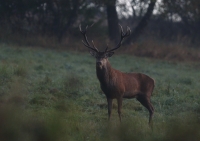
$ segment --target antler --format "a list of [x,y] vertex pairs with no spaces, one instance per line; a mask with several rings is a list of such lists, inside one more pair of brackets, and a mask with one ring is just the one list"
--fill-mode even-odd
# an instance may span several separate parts
[[121,37],[120,41],[115,48],[112,49],[107,51],[107,47],[105,51],[106,52],[110,52],[115,50],[119,48],[121,45],[124,38],[129,36],[131,34],[131,30],[127,25],[127,29],[125,34],[122,27],[119,23],[119,25],[121,29]]
[[[79,30],[80,30],[80,32],[83,34],[84,37],[84,40],[82,40],[83,43],[88,48],[96,52],[99,52],[98,49],[95,47],[93,40],[92,40],[92,46],[90,44],[88,40],[86,34],[88,28],[88,25],[86,27],[84,31],[81,29],[81,24],[79,25]],[[90,27],[93,26],[93,24]],[[85,40],[85,41],[84,41]]]

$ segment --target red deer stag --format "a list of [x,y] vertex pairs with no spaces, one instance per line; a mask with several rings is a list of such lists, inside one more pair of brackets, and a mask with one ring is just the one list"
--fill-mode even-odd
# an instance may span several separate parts
[[97,77],[99,80],[102,91],[105,93],[107,99],[108,105],[108,116],[109,120],[110,120],[112,108],[112,103],[113,99],[117,99],[118,107],[118,113],[120,121],[121,121],[121,117],[122,99],[125,98],[136,98],[142,105],[148,109],[149,113],[149,123],[153,122],[152,121],[152,117],[154,112],[154,109],[150,101],[150,98],[152,94],[154,87],[154,80],[150,77],[144,74],[140,73],[124,73],[111,67],[111,65],[108,60],[108,58],[112,56],[114,53],[114,51],[120,47],[124,38],[130,35],[130,29],[128,26],[126,33],[123,32],[123,28],[120,24],[121,30],[121,38],[119,42],[115,48],[108,50],[108,45],[105,50],[106,51],[101,52],[96,48],[93,41],[92,42],[92,47],[90,44],[87,38],[86,34],[88,27],[88,25],[85,30],[82,30],[80,24],[79,28],[81,33],[83,34],[84,40],[82,40],[83,44],[88,48],[89,48],[90,54],[96,58],[96,73]]

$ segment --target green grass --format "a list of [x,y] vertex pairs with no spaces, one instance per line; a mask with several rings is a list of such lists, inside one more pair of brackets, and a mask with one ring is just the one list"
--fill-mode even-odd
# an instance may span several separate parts
[[117,105],[115,100],[113,107],[113,111],[111,121],[107,121],[107,106],[106,99],[100,88],[99,83],[96,77],[95,66],[95,59],[86,52],[84,53],[69,51],[49,50],[8,46],[5,44],[0,44],[0,136],[0,140],[7,141],[15,140],[26,141],[33,141],[37,140],[48,141],[61,141],[66,140],[70,141],[85,140],[104,140],[108,141],[113,140],[119,141],[124,140],[158,141],[162,140],[171,141],[183,140],[181,141],[191,140],[196,141],[200,140],[200,78],[200,63],[188,63],[170,62],[145,58],[141,58],[128,55],[116,54],[110,59],[112,66],[117,69],[126,72],[141,72],[149,75],[155,79],[156,85],[152,98],[152,102],[155,109],[153,132],[148,125],[148,112],[139,102],[134,99],[128,100],[124,98],[123,105],[122,123],[120,125],[117,113]]

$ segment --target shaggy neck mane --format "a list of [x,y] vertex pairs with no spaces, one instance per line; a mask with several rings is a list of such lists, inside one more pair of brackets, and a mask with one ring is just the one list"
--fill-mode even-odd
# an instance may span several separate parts
[[99,80],[101,84],[105,84],[104,85],[109,83],[112,73],[111,63],[110,65],[109,61],[107,61],[105,65],[104,64],[102,68],[98,68],[100,67],[96,66],[96,73]]

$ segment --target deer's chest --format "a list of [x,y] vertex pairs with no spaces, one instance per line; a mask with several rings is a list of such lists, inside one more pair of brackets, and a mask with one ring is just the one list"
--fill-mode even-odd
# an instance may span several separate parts
[[121,95],[123,95],[124,91],[124,86],[122,82],[122,76],[120,72],[116,70],[112,69],[109,67],[104,67],[101,69],[97,68],[97,76],[99,80],[101,87],[102,91],[104,92],[106,96],[112,98],[116,98],[120,96]]
[[124,93],[124,89],[122,84],[120,84],[120,80],[117,78],[113,78],[111,79],[110,79],[106,81],[102,82],[100,81],[101,88],[103,92],[104,92],[106,96],[112,98],[116,98]]

